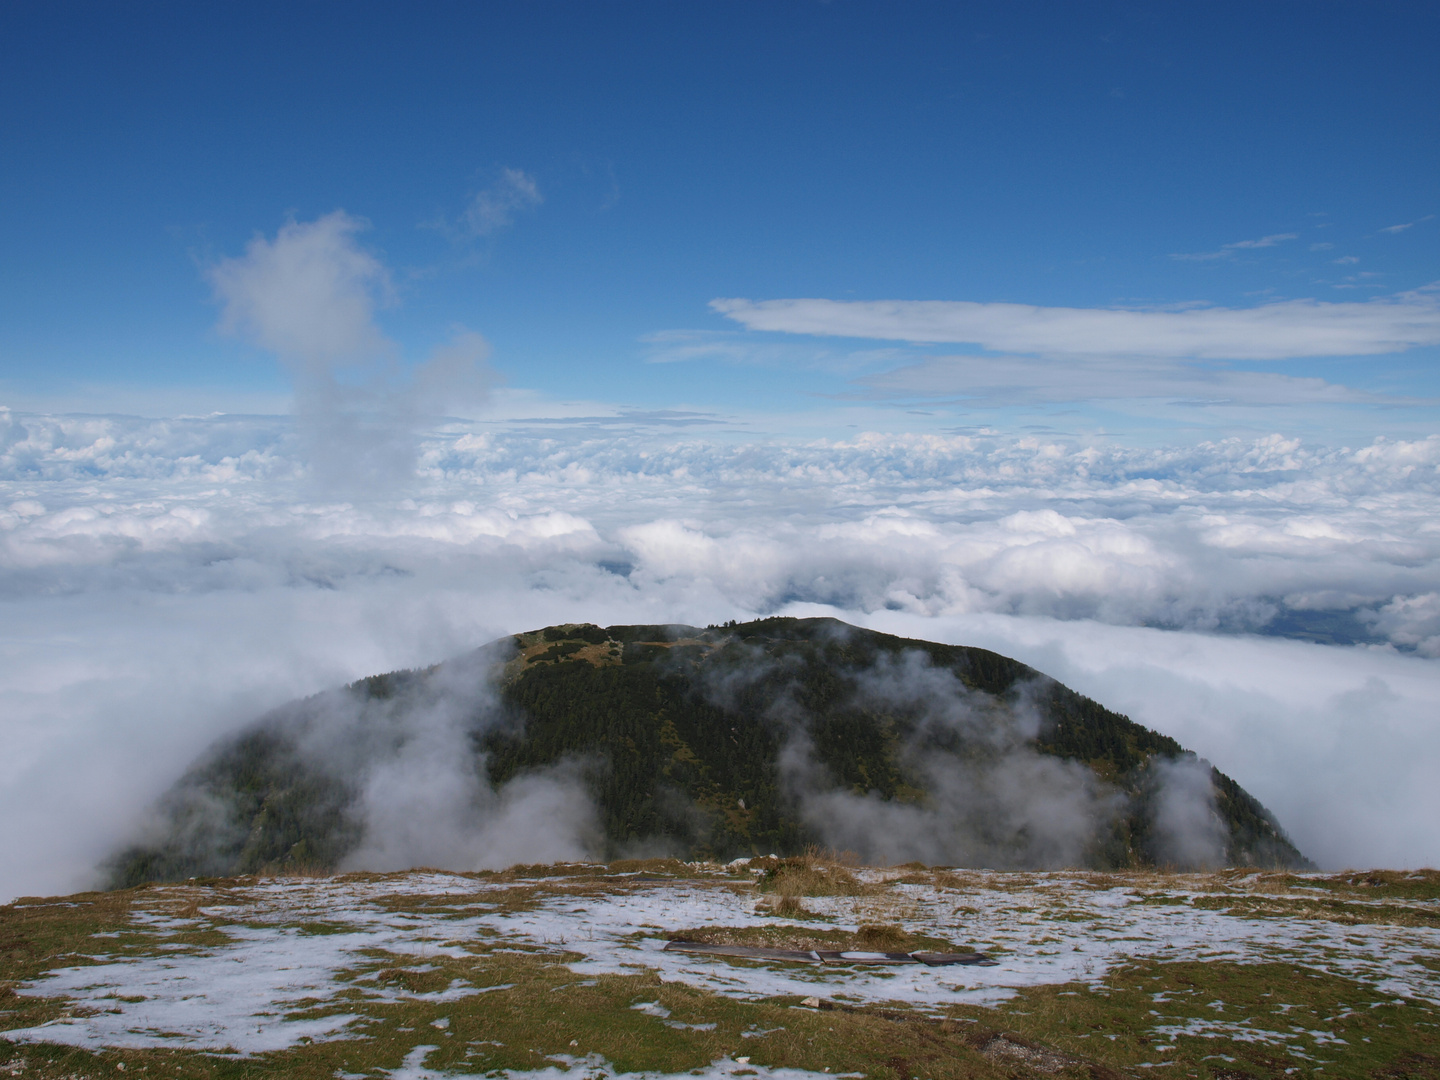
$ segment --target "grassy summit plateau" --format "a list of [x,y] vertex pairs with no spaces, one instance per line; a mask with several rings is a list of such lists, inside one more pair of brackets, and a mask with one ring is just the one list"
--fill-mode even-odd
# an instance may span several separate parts
[[[660,854],[695,859],[799,853],[813,846],[852,851],[869,864],[907,862],[1020,869],[1238,865],[1302,869],[1310,866],[1267,810],[1229,777],[1194,758],[1172,739],[1141,726],[1012,659],[981,649],[899,638],[826,619],[775,618],[715,627],[563,625],[507,637],[433,668],[380,675],[282,707],[210,750],[161,802],[162,829],[113,861],[115,886],[210,875],[409,866],[398,840],[375,855],[383,809],[375,770],[433,743],[447,748],[430,766],[389,773],[391,789],[437,782],[438,771],[471,785],[476,828],[511,805],[517,833],[559,816],[554,808],[526,816],[506,793],[536,790],[576,792],[584,813],[570,805],[571,845],[591,859]],[[481,854],[450,857],[456,870],[508,862]]]
[[[664,860],[512,867],[504,871],[221,878],[48,899],[26,898],[0,908],[0,1074],[41,1080],[116,1077],[456,1080],[826,1080],[826,1076],[903,1080],[1119,1080],[1170,1076],[1212,1080],[1428,1080],[1440,1074],[1440,875],[1433,871],[1321,874],[1244,870],[1186,875],[1144,870],[1013,872],[858,866],[807,856],[716,864]],[[994,966],[812,964],[671,952],[673,939],[784,948],[981,950]]]

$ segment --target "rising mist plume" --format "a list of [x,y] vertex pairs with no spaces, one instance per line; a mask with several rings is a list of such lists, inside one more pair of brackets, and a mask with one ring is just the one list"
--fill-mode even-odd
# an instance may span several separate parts
[[324,487],[348,492],[393,488],[414,477],[423,423],[452,408],[465,408],[483,402],[493,377],[486,365],[490,347],[479,334],[460,328],[422,364],[410,368],[401,363],[401,350],[376,324],[376,310],[398,299],[391,275],[382,262],[360,246],[356,236],[367,227],[365,221],[338,210],[309,222],[288,221],[273,238],[254,237],[242,256],[223,259],[207,273],[223,311],[219,327],[279,356],[293,378],[297,411],[315,480]]

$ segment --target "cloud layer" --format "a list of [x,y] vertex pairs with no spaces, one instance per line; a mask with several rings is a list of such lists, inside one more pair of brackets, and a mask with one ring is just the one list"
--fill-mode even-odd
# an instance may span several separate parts
[[79,592],[124,581],[201,591],[247,581],[342,580],[448,559],[499,558],[544,566],[561,557],[625,568],[627,588],[703,581],[745,610],[766,611],[792,601],[822,603],[863,611],[893,609],[935,615],[980,611],[1097,619],[1118,624],[1266,631],[1275,619],[1347,621],[1347,635],[1434,654],[1440,570],[1440,437],[1346,449],[1309,446],[1277,436],[1156,451],[1025,438],[869,435],[843,442],[735,444],[692,436],[495,430],[456,421],[429,432],[417,452],[421,480],[402,497],[319,499],[306,486],[305,442],[281,419],[153,420],[18,416],[0,412],[0,470],[11,493],[0,524],[7,595]]
[[[402,491],[332,494],[314,488],[305,437],[284,418],[133,419],[0,413],[0,599],[11,634],[0,640],[0,690],[7,702],[1,812],[16,823],[0,853],[0,891],[44,892],[84,885],[91,868],[210,739],[286,699],[378,671],[430,663],[505,633],[561,621],[706,623],[776,611],[827,612],[916,636],[985,645],[1016,656],[1197,750],[1272,806],[1306,852],[1328,864],[1440,862],[1431,778],[1440,761],[1433,715],[1440,631],[1440,437],[1335,449],[1279,437],[1144,450],[1025,437],[862,435],[849,440],[745,442],[693,433],[443,422],[416,432],[416,479]],[[1275,633],[1362,645],[1345,647],[1240,635]]]

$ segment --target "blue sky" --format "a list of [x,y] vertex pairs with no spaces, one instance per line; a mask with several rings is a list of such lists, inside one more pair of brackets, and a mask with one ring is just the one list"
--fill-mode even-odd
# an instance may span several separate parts
[[0,701],[0,897],[83,888],[206,744],[287,700],[382,671],[425,666],[506,634],[560,622],[701,624],[779,614],[818,615],[1010,654],[1203,754],[1262,799],[1323,866],[1435,866],[1440,858],[1440,324],[1440,11],[1434,3],[1152,3],[672,2],[101,4],[15,1],[0,5]]
[[[367,224],[351,238],[390,274],[373,317],[405,363],[417,363],[461,325],[486,337],[503,384],[543,403],[576,399],[637,408],[814,415],[892,430],[1034,423],[1063,413],[1076,428],[1141,431],[1149,418],[1201,434],[1236,428],[1419,434],[1434,428],[1433,403],[1440,396],[1432,283],[1440,278],[1440,76],[1433,61],[1440,16],[1433,4],[898,4],[834,3],[407,5],[244,5],[219,13],[189,5],[11,4],[0,18],[0,392],[15,404],[162,413],[173,401],[233,410],[284,398],[290,375],[265,350],[219,332],[210,270],[259,235],[340,210]],[[711,308],[715,298],[993,302],[1086,309],[1389,301],[1409,295],[1426,324],[1405,340],[1352,355],[1245,355],[1244,341],[1204,368],[1310,378],[1362,393],[1359,399],[1312,385],[1194,387],[1172,364],[1135,375],[1149,342],[1098,380],[1063,355],[962,340],[941,344],[752,328]],[[1142,405],[1117,403],[1114,388],[1140,380]],[[977,378],[956,356],[1000,357]]]

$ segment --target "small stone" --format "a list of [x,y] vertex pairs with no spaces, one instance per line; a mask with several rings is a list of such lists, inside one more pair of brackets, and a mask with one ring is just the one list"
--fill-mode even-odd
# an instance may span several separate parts
[[802,1006],[812,1008],[818,1008],[820,1005],[820,1000],[816,997],[807,997],[801,1001]]
[[744,1065],[748,1065],[751,1060],[749,1056],[742,1056],[735,1059],[738,1064]]
[[572,1047],[578,1047],[578,1040],[572,1039],[569,1044]]

